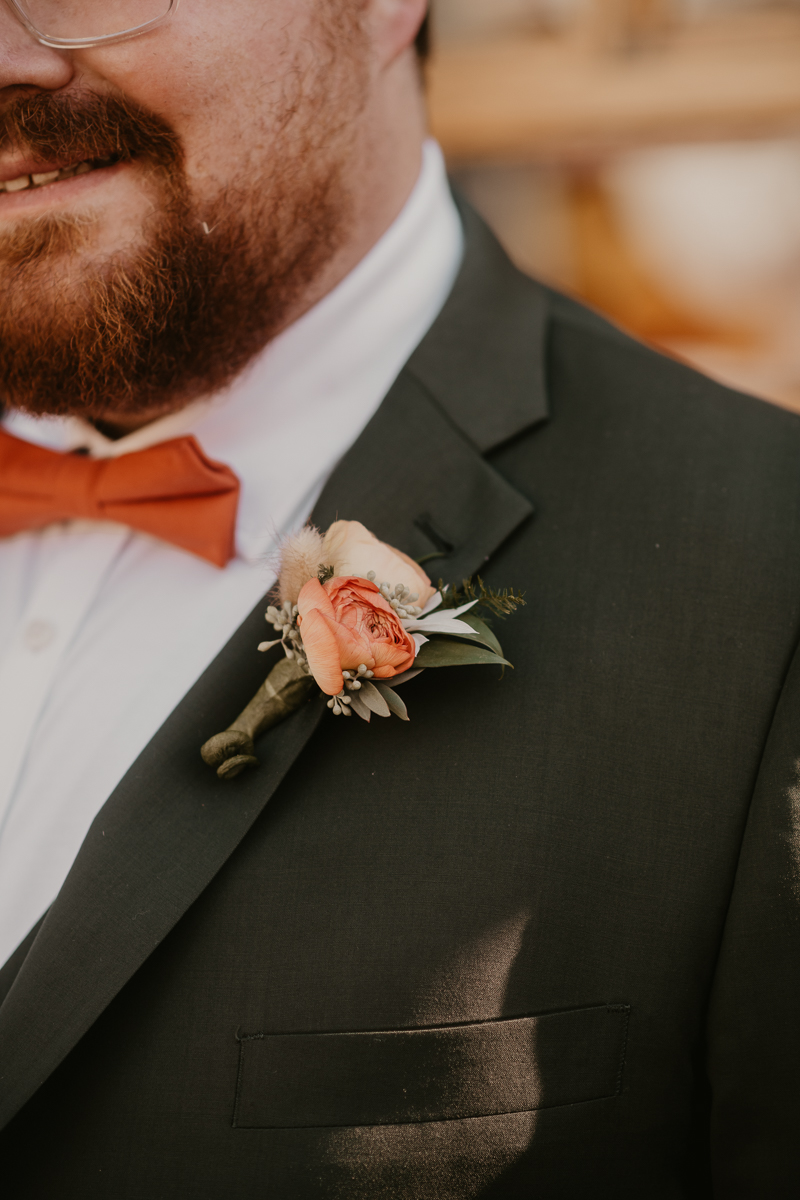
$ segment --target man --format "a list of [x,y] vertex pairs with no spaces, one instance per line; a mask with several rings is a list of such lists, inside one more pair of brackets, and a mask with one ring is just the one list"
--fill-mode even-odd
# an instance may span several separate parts
[[[436,147],[427,142],[415,44],[423,0],[232,0],[226,3],[8,1],[0,10],[0,386],[6,408],[0,446],[0,727],[2,734],[0,1101],[3,1186],[16,1198],[263,1197],[783,1197],[797,1192],[799,911],[798,747],[800,679],[794,657],[800,619],[800,424],[795,417],[723,389],[631,342],[591,314],[516,273],[474,213],[453,207]],[[514,671],[487,685],[486,668],[425,672],[406,686],[412,722],[336,722],[318,698],[261,739],[259,768],[225,784],[199,760],[199,746],[238,714],[265,676],[263,618],[276,540],[309,517],[323,529],[339,516],[359,521],[448,580],[471,575],[524,590],[528,604],[501,631]]]

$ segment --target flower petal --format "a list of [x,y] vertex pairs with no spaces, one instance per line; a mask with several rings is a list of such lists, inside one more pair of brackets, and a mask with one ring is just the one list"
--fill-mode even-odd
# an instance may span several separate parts
[[319,610],[332,619],[336,618],[330,598],[318,579],[314,578],[307,582],[300,591],[297,602],[301,622],[311,610],[315,609]]
[[355,669],[363,663],[371,670],[373,665],[374,646],[357,630],[324,615],[320,614],[325,621],[336,643],[340,666],[344,669]]
[[366,578],[371,571],[375,572],[378,583],[387,582],[392,586],[402,583],[419,596],[419,602],[423,607],[435,591],[427,575],[417,563],[404,553],[380,541],[359,522],[340,520],[333,524],[326,533],[323,549],[325,562],[332,565],[337,575],[345,575]]
[[307,656],[311,673],[322,691],[329,695],[337,695],[342,689],[344,685],[338,644],[325,615],[316,608],[310,608],[303,617],[301,630],[304,650]]
[[418,650],[415,645],[398,646],[383,642],[377,642],[372,644],[371,650],[374,657],[374,663],[373,670],[375,678],[385,679],[404,672],[412,667]]

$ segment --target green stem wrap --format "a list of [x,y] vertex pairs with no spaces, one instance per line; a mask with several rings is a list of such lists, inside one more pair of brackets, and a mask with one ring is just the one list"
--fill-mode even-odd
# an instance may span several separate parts
[[247,767],[258,763],[254,743],[259,736],[298,710],[307,699],[314,686],[314,680],[300,668],[295,660],[284,658],[272,670],[252,700],[225,732],[214,735],[202,746],[201,755],[207,764],[216,768],[218,777],[231,780]]

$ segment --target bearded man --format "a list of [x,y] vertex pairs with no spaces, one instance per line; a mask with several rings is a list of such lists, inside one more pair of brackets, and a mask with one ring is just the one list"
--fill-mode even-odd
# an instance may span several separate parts
[[[4,0],[0,7],[0,607],[0,1179],[14,1200],[303,1197],[787,1197],[797,1192],[800,1053],[800,754],[800,423],[796,417],[722,388],[636,344],[584,309],[517,273],[474,212],[451,197],[438,147],[427,139],[419,64],[425,0]],[[308,520],[323,530],[339,516],[356,521],[448,581],[473,575],[524,591],[527,604],[501,634],[514,671],[487,683],[484,666],[425,672],[406,687],[412,721],[336,721],[317,696],[259,741],[260,767],[224,783],[200,760],[199,747],[247,704],[271,663],[258,653],[277,543]]]

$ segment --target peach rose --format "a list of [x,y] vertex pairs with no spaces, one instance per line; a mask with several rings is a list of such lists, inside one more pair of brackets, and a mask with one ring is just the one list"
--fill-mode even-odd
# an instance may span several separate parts
[[324,585],[314,578],[303,586],[298,598],[298,622],[311,673],[324,693],[338,695],[344,685],[342,670],[355,670],[363,663],[379,680],[388,679],[411,668],[416,655],[416,645],[377,586],[363,577],[333,577]]
[[392,588],[401,583],[419,596],[416,604],[423,608],[435,593],[428,576],[410,557],[380,541],[359,522],[340,520],[331,525],[324,539],[322,564],[333,566],[335,576],[354,576],[365,578],[371,570],[375,572],[377,585],[386,582]]

